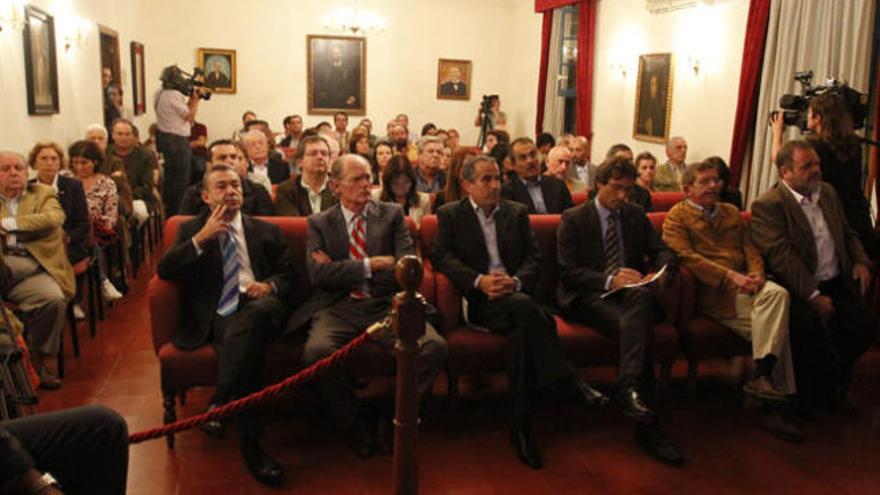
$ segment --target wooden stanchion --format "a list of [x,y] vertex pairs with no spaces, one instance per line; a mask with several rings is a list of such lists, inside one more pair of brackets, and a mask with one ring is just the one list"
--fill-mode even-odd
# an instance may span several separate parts
[[393,300],[392,325],[397,337],[395,346],[397,363],[395,429],[393,467],[393,493],[397,495],[414,495],[418,493],[418,463],[417,458],[419,415],[419,389],[417,367],[419,355],[418,340],[424,333],[426,303],[423,296],[417,292],[423,278],[423,269],[421,261],[415,256],[405,256],[398,261],[396,268],[396,278],[405,291],[396,295]]

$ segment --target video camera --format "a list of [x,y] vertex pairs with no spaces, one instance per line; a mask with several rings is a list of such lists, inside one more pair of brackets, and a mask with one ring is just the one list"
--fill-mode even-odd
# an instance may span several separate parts
[[492,110],[491,111],[492,106],[492,102],[499,99],[499,97],[496,93],[496,95],[483,95],[480,108],[480,112],[484,114],[490,114]]
[[206,100],[210,100],[214,87],[207,85],[204,81],[204,71],[199,68],[194,68],[192,74],[187,73],[175,65],[171,65],[162,70],[160,77],[164,89],[173,89],[178,91],[188,97],[198,88],[203,88],[206,90],[198,90],[199,98]]
[[804,132],[807,128],[807,111],[810,100],[816,96],[828,93],[839,99],[851,116],[854,129],[860,129],[864,127],[868,112],[868,96],[832,78],[827,80],[825,84],[813,86],[812,81],[814,74],[812,70],[795,72],[794,78],[801,86],[801,95],[785,94],[780,97],[779,103],[783,111],[783,122],[789,126],[797,126]]

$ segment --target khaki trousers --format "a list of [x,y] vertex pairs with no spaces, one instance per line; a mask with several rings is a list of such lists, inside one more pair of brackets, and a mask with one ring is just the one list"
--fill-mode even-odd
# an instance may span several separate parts
[[3,261],[11,268],[13,286],[8,295],[8,299],[18,305],[25,314],[30,351],[47,355],[56,354],[60,351],[60,341],[65,321],[67,302],[60,287],[53,277],[42,268],[37,261],[28,256],[5,255]]

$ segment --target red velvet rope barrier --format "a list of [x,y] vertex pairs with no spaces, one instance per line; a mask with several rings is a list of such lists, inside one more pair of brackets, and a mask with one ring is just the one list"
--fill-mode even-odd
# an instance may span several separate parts
[[372,326],[366,331],[333,354],[318,361],[311,366],[275,384],[207,412],[152,429],[131,434],[128,443],[133,444],[162,437],[169,434],[174,434],[194,428],[210,420],[227,418],[236,414],[242,409],[263,403],[279,395],[283,392],[310,380],[316,375],[348,358],[352,353],[366,341],[379,335],[381,330],[388,328],[389,318]]

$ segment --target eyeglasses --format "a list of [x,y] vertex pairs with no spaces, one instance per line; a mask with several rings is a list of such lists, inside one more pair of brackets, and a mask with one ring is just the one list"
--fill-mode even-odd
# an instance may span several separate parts
[[306,151],[305,156],[313,157],[318,156],[329,156],[329,152],[322,150],[311,150],[307,152]]

